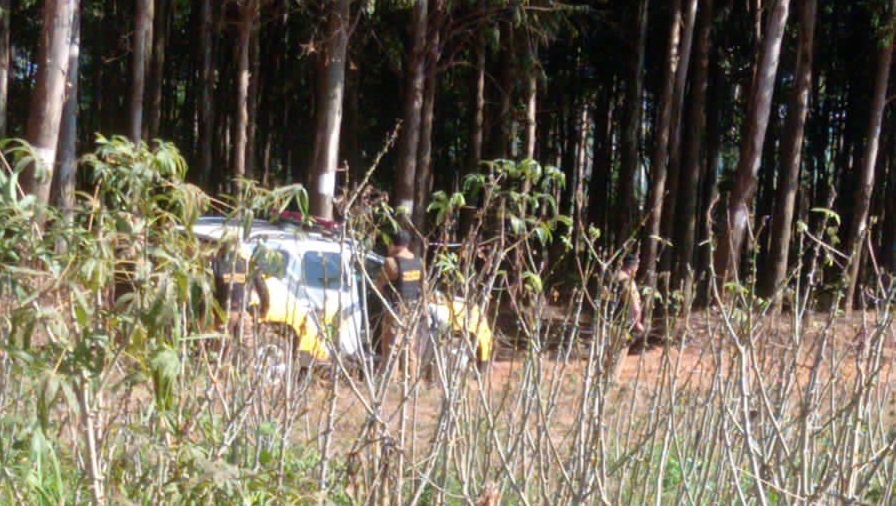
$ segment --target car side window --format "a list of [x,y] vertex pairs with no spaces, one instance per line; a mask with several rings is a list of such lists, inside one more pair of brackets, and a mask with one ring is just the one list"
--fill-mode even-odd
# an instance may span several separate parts
[[340,254],[327,252],[309,251],[304,254],[302,259],[304,279],[306,285],[313,288],[332,289],[339,289],[342,284],[342,261]]

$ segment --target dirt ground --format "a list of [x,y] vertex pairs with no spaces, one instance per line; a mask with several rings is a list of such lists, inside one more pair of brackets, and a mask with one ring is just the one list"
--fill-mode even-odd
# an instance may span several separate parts
[[[754,322],[756,348],[753,353],[753,359],[770,380],[780,373],[781,357],[794,357],[796,379],[800,384],[807,380],[819,353],[825,357],[819,366],[823,371],[824,381],[849,384],[856,374],[867,373],[856,361],[859,352],[877,344],[870,339],[875,325],[882,323],[882,368],[877,380],[888,384],[891,391],[896,389],[893,367],[896,351],[893,329],[888,322],[880,322],[874,313],[830,320],[827,314],[813,314],[801,328],[802,340],[798,346],[794,343],[792,316],[786,315]],[[660,345],[622,357],[615,380],[609,384],[607,397],[611,405],[634,399],[646,409],[646,400],[659,388],[666,388],[674,377],[678,390],[706,389],[719,370],[731,367],[731,360],[736,354],[733,336],[726,329],[725,319],[716,314],[702,312],[691,316],[690,320],[677,322],[675,333],[685,339],[664,346]],[[559,407],[551,416],[552,431],[561,437],[578,422],[579,413],[574,407],[582,396],[589,369],[589,361],[581,357],[559,356],[557,352],[546,352],[527,370],[524,352],[503,349],[498,354],[482,381],[472,378],[459,393],[473,409],[484,398],[496,409],[507,406],[521,395],[520,389],[535,363],[546,389],[555,388],[555,402]],[[304,435],[309,443],[319,438],[320,432],[315,427],[325,427],[327,408],[333,406],[335,447],[346,451],[363,437],[365,422],[371,418],[361,399],[368,396],[344,385],[337,390],[334,406],[327,387],[320,385],[309,392],[309,408],[319,414],[308,421]],[[387,432],[396,433],[402,420],[413,420],[413,437],[420,441],[428,440],[435,430],[446,401],[445,391],[438,384],[420,387],[416,396],[404,404],[400,385],[392,385],[383,405],[383,423],[389,427]]]

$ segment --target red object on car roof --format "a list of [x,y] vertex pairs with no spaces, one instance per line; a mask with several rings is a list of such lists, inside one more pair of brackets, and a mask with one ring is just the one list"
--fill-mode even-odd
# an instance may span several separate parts
[[[294,211],[283,211],[278,214],[274,213],[278,218],[298,223],[304,225],[306,222],[305,217],[302,212]],[[333,229],[338,228],[339,224],[337,221],[331,220],[326,220],[315,217],[311,217],[312,226],[319,226],[324,228]]]

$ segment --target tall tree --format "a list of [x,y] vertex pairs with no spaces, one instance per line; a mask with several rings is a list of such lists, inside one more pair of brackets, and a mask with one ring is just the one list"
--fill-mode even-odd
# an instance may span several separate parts
[[11,62],[10,31],[10,0],[0,0],[0,139],[6,137],[7,123],[7,106],[9,75],[9,70]]
[[152,46],[146,94],[148,105],[147,112],[148,116],[145,128],[145,138],[150,139],[158,137],[161,123],[163,104],[162,104],[166,50],[169,26],[171,0],[155,0],[153,25],[152,30]]
[[473,75],[473,93],[471,93],[471,113],[469,161],[467,168],[468,173],[475,171],[482,157],[484,136],[485,92],[486,43],[484,35],[480,32],[477,37],[474,50],[475,58],[475,71]]
[[[679,64],[676,70],[673,97],[672,119],[670,133],[670,141],[667,166],[667,185],[661,206],[662,210],[660,232],[664,238],[675,241],[675,226],[679,218],[676,212],[676,208],[678,204],[679,180],[681,176],[681,140],[683,136],[684,122],[683,114],[691,56],[698,0],[687,0],[683,14],[683,20],[682,35]],[[672,269],[673,254],[680,248],[680,244],[672,242],[670,247],[666,249],[661,262],[662,271],[668,271]]]
[[129,136],[133,142],[137,143],[142,139],[143,131],[144,101],[147,62],[152,43],[153,13],[153,0],[137,0],[136,4],[135,25],[132,48],[132,76],[129,115]]
[[[345,79],[346,48],[348,44],[350,24],[350,0],[337,0],[328,3],[327,35],[321,55],[321,71],[318,86],[318,104],[310,197],[310,211],[313,216],[327,220],[333,219],[333,201],[335,192]],[[413,178],[411,184],[411,198],[413,198]]]
[[635,190],[635,182],[640,164],[641,113],[643,106],[644,71],[647,33],[648,0],[628,3],[632,10],[630,31],[631,50],[627,59],[627,78],[625,83],[620,144],[620,174],[618,179],[619,219],[619,226],[617,234],[617,247],[629,239],[633,231],[636,213]]
[[862,262],[870,203],[874,185],[875,169],[877,163],[881,130],[891,67],[893,48],[893,27],[896,22],[896,0],[889,5],[889,14],[883,18],[889,20],[883,40],[878,43],[877,65],[865,146],[861,161],[858,187],[855,194],[855,206],[845,248],[851,253],[847,271],[847,289],[845,299],[848,309],[852,306]]
[[37,159],[26,167],[22,175],[22,185],[25,192],[36,196],[39,202],[48,204],[65,95],[66,76],[69,62],[69,45],[71,41],[72,18],[77,0],[47,0],[44,4],[42,32],[38,48],[37,69],[26,128],[26,139],[33,148]]
[[756,186],[770,113],[775,80],[777,73],[780,51],[789,10],[789,0],[778,0],[771,8],[756,65],[747,106],[747,114],[744,121],[740,153],[735,175],[735,184],[728,198],[728,207],[724,225],[724,231],[717,246],[715,262],[717,275],[723,280],[736,277]]
[[79,87],[79,73],[81,19],[79,4],[75,2],[72,19],[71,40],[69,48],[69,59],[67,75],[67,91],[63,109],[61,129],[58,143],[59,147],[57,157],[58,171],[53,178],[51,188],[51,202],[61,209],[67,220],[71,220],[73,216],[74,198],[76,182]]
[[440,57],[441,29],[442,11],[444,6],[442,0],[433,0],[433,7],[430,11],[426,45],[424,97],[421,111],[420,132],[417,160],[415,191],[415,204],[413,214],[413,220],[418,230],[426,230],[426,209],[428,205],[428,198],[432,191],[433,176],[432,169],[432,139],[436,93],[438,86],[438,66]]
[[650,183],[647,204],[647,230],[641,246],[641,255],[640,262],[644,267],[644,276],[647,280],[654,275],[656,262],[667,171],[668,146],[673,118],[674,84],[680,56],[680,45],[682,18],[682,0],[673,0],[671,8],[671,19],[664,77],[655,126],[655,143],[650,166]]
[[214,31],[214,12],[212,0],[199,0],[200,42],[199,40],[200,66],[199,80],[200,96],[198,107],[198,153],[200,178],[206,185],[210,181],[213,161],[214,109],[215,72],[214,45],[213,41]]
[[[769,267],[764,283],[765,295],[770,296],[777,291],[786,276],[792,232],[792,226],[801,167],[805,128],[812,88],[815,22],[817,10],[817,0],[803,0],[797,13],[799,18],[798,43],[795,81],[789,97],[784,137],[782,144],[780,181],[778,186],[775,209],[771,227],[771,245],[769,255]],[[775,306],[780,307],[780,298]]]
[[233,124],[233,145],[232,161],[233,177],[237,182],[245,177],[247,136],[249,124],[249,113],[248,109],[250,73],[250,42],[258,14],[258,0],[244,0],[238,4],[240,12],[236,50],[237,73],[236,78],[236,109],[235,120]]
[[712,46],[712,29],[715,10],[714,0],[702,0],[700,7],[699,31],[695,51],[692,78],[688,103],[689,107],[687,115],[688,123],[682,155],[680,212],[676,213],[676,221],[678,228],[674,241],[677,246],[677,263],[674,269],[673,286],[677,286],[687,275],[693,264],[698,216],[698,199],[701,176],[704,172],[703,141],[706,130],[706,111],[710,53]]
[[250,62],[249,83],[247,93],[247,105],[248,109],[246,133],[245,174],[248,179],[256,179],[257,151],[258,111],[259,107],[260,69],[260,38],[257,14],[253,24],[255,25],[250,36]]
[[399,140],[397,184],[395,190],[395,205],[412,216],[414,208],[414,194],[417,165],[417,153],[419,142],[419,134],[425,82],[425,50],[429,0],[414,0],[411,29],[411,45],[406,73],[407,87],[405,91],[403,121],[401,135]]

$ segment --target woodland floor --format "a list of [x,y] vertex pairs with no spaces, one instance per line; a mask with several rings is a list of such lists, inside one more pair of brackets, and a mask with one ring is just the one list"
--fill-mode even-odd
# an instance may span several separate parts
[[[724,377],[737,352],[732,338],[725,332],[723,318],[708,312],[698,312],[678,324],[677,334],[685,337],[680,342],[628,354],[622,358],[616,379],[609,387],[606,416],[612,417],[615,409],[625,416],[631,413],[646,415],[652,398],[660,388],[668,388],[673,378],[679,392],[706,392],[714,378]],[[792,339],[793,331],[792,314],[763,319],[754,325],[757,336],[754,357],[765,382],[771,383],[781,372],[782,356],[795,356],[795,376],[798,383],[806,382],[823,341],[822,381],[834,381],[847,384],[859,374],[868,373],[857,367],[857,352],[872,343],[868,337],[878,322],[877,314],[869,313],[831,319],[828,314],[819,313],[811,316],[803,329],[803,341],[797,348]],[[551,433],[562,441],[576,425],[579,415],[576,408],[583,392],[588,366],[587,359],[564,357],[549,352],[536,362],[542,376],[543,389],[556,388],[555,409],[550,418]],[[471,379],[462,395],[473,405],[487,399],[494,409],[510,406],[519,395],[524,376],[529,373],[522,352],[502,349],[481,382]],[[405,403],[403,412],[401,389],[396,385],[390,390],[384,407],[391,433],[396,433],[401,417],[414,420],[413,439],[422,446],[433,434],[446,401],[444,391],[438,386],[421,387],[414,401]],[[344,385],[336,393],[334,442],[337,451],[346,451],[363,437],[363,425],[369,414],[352,389]],[[324,418],[332,389],[323,384],[312,387],[307,404],[320,413],[307,422],[303,431],[306,443],[313,444],[321,436],[315,428],[323,427]],[[887,323],[882,334],[882,366],[877,381],[888,384],[890,392],[896,388],[893,366],[896,359],[896,339],[893,326]],[[889,418],[896,420],[896,407],[891,404]],[[822,333],[829,325],[828,339],[822,339]]]

